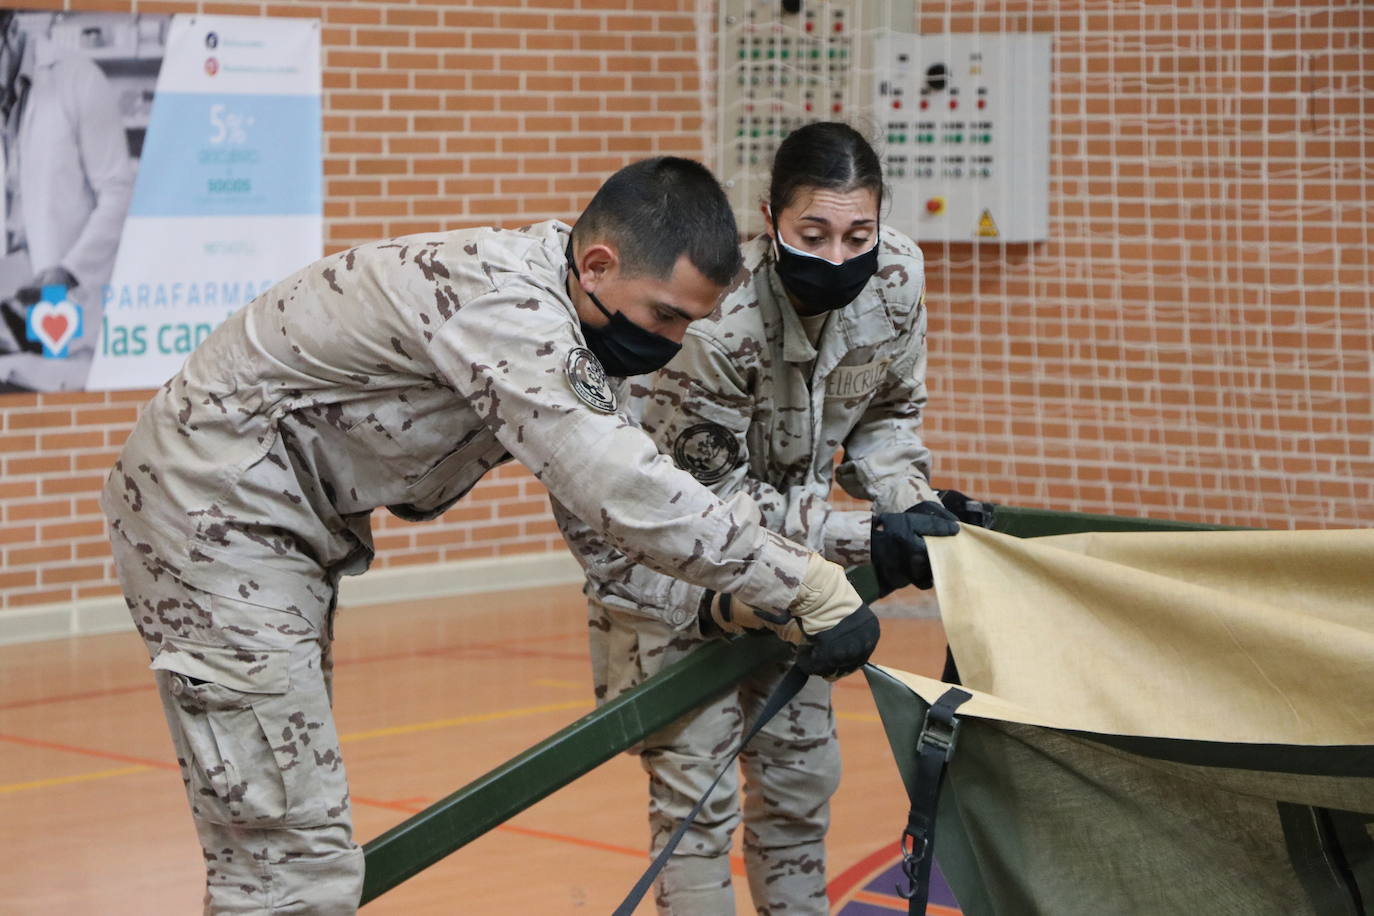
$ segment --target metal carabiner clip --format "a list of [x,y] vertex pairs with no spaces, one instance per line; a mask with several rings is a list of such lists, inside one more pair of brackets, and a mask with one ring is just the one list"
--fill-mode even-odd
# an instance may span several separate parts
[[911,899],[920,890],[919,871],[928,850],[928,837],[917,837],[908,829],[904,831],[899,845],[902,853],[902,872],[906,877],[908,886],[904,889],[900,884],[895,887],[896,893],[904,899]]

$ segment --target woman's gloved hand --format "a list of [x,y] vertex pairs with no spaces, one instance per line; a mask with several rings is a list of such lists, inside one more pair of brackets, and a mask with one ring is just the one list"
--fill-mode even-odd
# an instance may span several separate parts
[[952,536],[959,531],[959,522],[952,513],[939,503],[926,500],[901,513],[880,513],[873,516],[871,532],[871,558],[882,596],[909,584],[926,590],[933,586],[933,576],[924,540],[927,536]]

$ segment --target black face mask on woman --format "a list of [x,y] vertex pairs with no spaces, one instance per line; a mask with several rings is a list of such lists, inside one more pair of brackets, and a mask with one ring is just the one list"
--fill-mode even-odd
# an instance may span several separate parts
[[786,243],[775,228],[774,241],[777,274],[785,289],[799,301],[798,312],[806,316],[811,316],[845,307],[857,297],[877,271],[878,261],[878,238],[876,232],[873,245],[868,251],[838,263],[832,262],[818,256],[797,250]]
[[[594,304],[610,321],[604,327],[594,327],[582,321],[581,328],[588,347],[597,358],[608,375],[616,377],[628,377],[654,372],[666,365],[681,350],[681,344],[643,328],[629,319],[622,312],[611,313],[591,291],[583,290]],[[571,238],[566,251],[567,262],[575,279],[580,282],[580,275],[574,260]]]

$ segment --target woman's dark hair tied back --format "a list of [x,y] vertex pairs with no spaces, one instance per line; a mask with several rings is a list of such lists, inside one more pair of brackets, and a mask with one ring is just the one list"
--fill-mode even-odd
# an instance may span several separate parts
[[799,189],[813,187],[845,192],[858,189],[872,190],[881,211],[883,195],[883,179],[881,163],[872,146],[856,129],[842,122],[817,122],[802,126],[788,135],[779,146],[774,157],[769,192],[769,204],[775,216],[792,203]]

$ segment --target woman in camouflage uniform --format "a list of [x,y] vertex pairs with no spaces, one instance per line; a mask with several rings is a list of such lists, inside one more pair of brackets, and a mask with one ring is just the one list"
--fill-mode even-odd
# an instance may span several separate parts
[[[957,532],[929,484],[930,455],[918,434],[927,393],[923,258],[913,241],[879,222],[883,187],[879,159],[866,141],[846,124],[820,122],[794,131],[777,150],[765,216],[768,231],[743,246],[745,267],[715,313],[690,327],[679,355],[660,372],[631,384],[629,410],[676,464],[724,498],[745,492],[757,503],[766,526],[846,567],[874,561],[883,588],[930,584],[921,535]],[[744,853],[752,896],[759,914],[827,913],[824,838],[840,765],[828,680],[814,678],[741,755],[744,783]],[[661,575],[616,551],[566,513],[558,513],[566,536],[588,572],[592,658],[598,700],[610,699],[694,650],[719,629],[721,598],[704,589]],[[751,721],[787,666],[750,677],[735,691],[645,740],[639,755],[650,776],[650,821],[655,854],[711,780],[719,758],[738,741],[742,722]],[[681,914],[734,913],[728,850],[741,814],[735,773],[722,782],[662,873],[656,892],[660,912]],[[874,511],[837,509],[829,500],[835,479],[853,496],[872,501]],[[796,641],[806,641],[803,622],[778,628]]]

